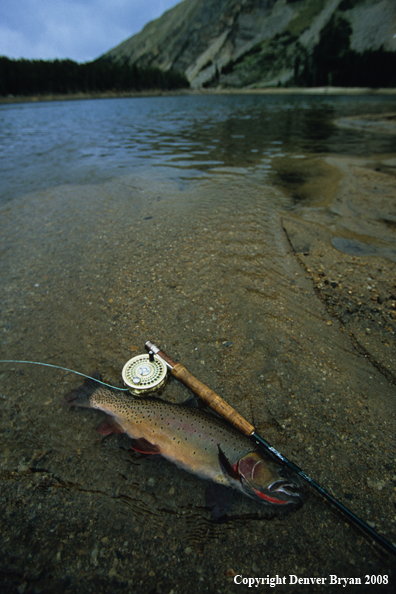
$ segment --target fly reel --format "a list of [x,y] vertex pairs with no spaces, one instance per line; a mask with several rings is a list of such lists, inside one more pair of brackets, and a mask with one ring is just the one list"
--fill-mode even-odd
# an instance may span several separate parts
[[125,384],[133,395],[142,396],[150,392],[157,391],[165,385],[167,377],[167,367],[160,357],[152,353],[139,355],[129,360],[124,366],[122,372],[122,378]]

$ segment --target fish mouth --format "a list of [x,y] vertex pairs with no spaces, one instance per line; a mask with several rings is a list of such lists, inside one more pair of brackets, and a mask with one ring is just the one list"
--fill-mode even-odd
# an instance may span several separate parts
[[301,486],[296,482],[289,480],[282,479],[276,481],[268,486],[268,491],[271,495],[275,496],[285,503],[298,503],[303,501],[303,496],[301,490]]
[[296,506],[300,507],[306,499],[300,490],[300,485],[292,481],[283,479],[277,480],[264,488],[261,488],[250,480],[242,479],[243,490],[249,495],[255,499],[259,499],[263,503],[265,503],[280,506]]

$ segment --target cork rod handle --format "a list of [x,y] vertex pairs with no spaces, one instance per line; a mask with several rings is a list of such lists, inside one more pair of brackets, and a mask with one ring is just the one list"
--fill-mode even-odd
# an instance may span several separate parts
[[180,363],[177,363],[171,370],[172,375],[187,386],[205,402],[211,409],[224,418],[240,431],[249,437],[256,429],[218,395],[194,376]]

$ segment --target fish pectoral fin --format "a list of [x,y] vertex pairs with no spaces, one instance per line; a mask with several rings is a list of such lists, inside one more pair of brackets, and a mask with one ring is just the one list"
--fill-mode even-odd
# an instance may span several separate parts
[[234,492],[234,490],[220,484],[210,483],[205,492],[205,508],[209,510],[213,521],[220,524],[226,522],[228,518],[228,513],[231,508]]
[[121,426],[116,420],[111,417],[108,417],[102,422],[100,424],[97,428],[97,430],[101,435],[105,436],[109,435],[113,433],[124,433],[124,429]]
[[161,452],[160,448],[156,445],[151,443],[144,438],[140,438],[138,439],[131,439],[131,449],[137,452],[144,454],[160,454]]
[[219,453],[219,460],[220,466],[225,476],[227,476],[235,480],[240,481],[240,478],[238,474],[232,466],[222,450],[219,444],[217,444]]
[[191,407],[189,408],[201,409],[206,407],[207,405],[199,398],[194,394],[190,396],[184,401],[180,403],[181,405]]

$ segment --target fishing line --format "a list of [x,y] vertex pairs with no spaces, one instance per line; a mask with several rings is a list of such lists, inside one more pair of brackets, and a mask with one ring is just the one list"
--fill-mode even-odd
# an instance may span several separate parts
[[0,360],[0,363],[7,363],[28,364],[39,365],[58,369],[73,373],[94,381],[108,387],[121,391],[129,391],[129,388],[120,388],[106,383],[98,379],[77,371],[57,365],[39,362],[28,361],[16,360]]

